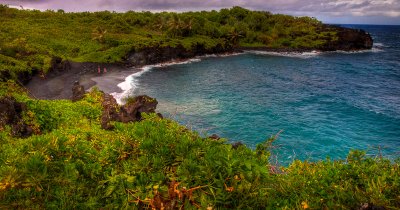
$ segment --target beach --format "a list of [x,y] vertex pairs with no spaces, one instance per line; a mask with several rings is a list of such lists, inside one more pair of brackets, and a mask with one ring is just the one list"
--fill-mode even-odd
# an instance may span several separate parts
[[[80,84],[84,86],[85,90],[89,90],[93,87],[96,86],[105,93],[117,93],[122,91],[118,86],[118,84],[124,81],[126,77],[142,70],[140,68],[130,67],[126,67],[122,65],[112,64],[81,63],[70,62],[70,68],[63,71],[50,71],[44,78],[39,75],[34,76],[30,82],[25,86],[31,96],[38,99],[70,99],[72,96],[72,88],[75,81],[79,81]],[[97,71],[100,64],[100,73]],[[106,72],[104,72],[104,68],[106,68]]]

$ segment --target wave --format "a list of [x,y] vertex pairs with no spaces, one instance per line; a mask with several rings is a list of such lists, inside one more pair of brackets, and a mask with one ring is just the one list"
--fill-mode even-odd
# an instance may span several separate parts
[[200,62],[203,58],[222,57],[234,56],[239,55],[244,53],[225,53],[223,54],[209,54],[201,56],[196,56],[195,58],[189,59],[182,59],[174,60],[158,64],[151,65],[147,65],[143,67],[137,72],[126,77],[125,81],[117,85],[122,89],[122,92],[115,92],[110,94],[117,100],[117,103],[121,104],[125,103],[125,99],[131,95],[132,95],[133,91],[138,87],[138,78],[144,74],[150,71],[154,68],[158,68],[175,65],[190,64],[188,63]]
[[155,68],[159,68],[168,66],[177,65],[187,64],[201,61],[201,59],[197,57],[196,58],[184,60],[173,60],[168,62],[157,64],[144,66],[137,72],[126,77],[124,82],[119,83],[117,86],[121,88],[122,92],[114,92],[110,94],[116,99],[116,100],[118,104],[124,104],[127,97],[129,97],[138,86],[138,79],[139,77]]
[[383,52],[385,51],[381,48],[373,46],[371,49],[364,50],[350,51],[346,51],[338,50],[340,51],[325,52],[328,53],[332,53],[349,54],[355,54],[372,53],[378,53]]
[[201,58],[199,59],[207,58],[211,58],[226,57],[235,56],[240,55],[246,53],[244,52],[237,52],[233,53],[229,53],[215,54],[208,54],[200,56],[196,56],[196,58]]
[[382,43],[374,43],[371,49],[364,50],[352,51],[334,51],[334,52],[346,54],[353,54],[368,53],[372,52],[373,53],[377,53],[386,51],[383,49],[387,46]]
[[302,52],[282,52],[266,51],[262,51],[252,50],[250,51],[244,51],[247,53],[261,55],[281,56],[285,57],[302,58],[306,59],[309,58],[315,57],[321,54],[323,52],[318,51]]
[[387,46],[382,43],[374,43],[373,45],[374,47],[383,48]]
[[372,49],[369,51],[374,52],[380,52],[384,51],[384,47],[385,49],[386,47],[387,46],[382,43],[374,43]]

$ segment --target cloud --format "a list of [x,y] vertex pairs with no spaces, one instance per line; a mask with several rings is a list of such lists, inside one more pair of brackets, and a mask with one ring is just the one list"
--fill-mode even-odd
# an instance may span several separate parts
[[41,9],[41,10],[50,9],[56,10],[61,9],[68,11],[91,11],[106,10],[123,11],[132,10],[141,11],[145,10],[156,11],[168,10],[169,11],[208,10],[224,8],[235,6],[241,6],[249,9],[270,11],[274,13],[284,13],[302,16],[304,15],[316,17],[328,17],[333,18],[342,16],[367,17],[374,16],[394,18],[400,19],[400,0],[201,0],[110,0],[20,0],[0,0],[0,3],[15,5],[21,5],[25,7]]

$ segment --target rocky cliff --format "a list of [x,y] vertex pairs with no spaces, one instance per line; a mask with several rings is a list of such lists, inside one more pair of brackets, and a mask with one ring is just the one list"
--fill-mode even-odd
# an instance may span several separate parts
[[185,48],[181,45],[174,47],[154,47],[146,48],[141,50],[133,51],[127,56],[126,64],[129,66],[139,66],[160,63],[165,62],[176,59],[185,59],[203,55],[208,54],[216,54],[228,52],[233,51],[233,47],[225,47],[221,45],[216,46],[211,48],[206,48],[203,44],[198,44],[189,49]]
[[338,50],[345,51],[351,51],[364,50],[371,49],[373,45],[373,40],[370,34],[360,29],[354,29],[341,27],[337,26],[327,25],[324,30],[334,31],[337,35],[337,40],[328,40],[326,44],[318,50],[327,51],[334,51]]

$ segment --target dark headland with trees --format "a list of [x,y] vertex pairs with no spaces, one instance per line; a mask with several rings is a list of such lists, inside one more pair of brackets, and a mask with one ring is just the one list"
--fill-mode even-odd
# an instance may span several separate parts
[[[328,51],[342,50],[347,51],[371,49],[373,41],[370,35],[365,31],[324,24],[314,18],[290,16],[261,11],[252,11],[238,7],[213,11],[175,13],[127,12],[93,12],[67,13],[62,10],[54,11],[18,10],[0,4],[0,209],[120,209],[124,208],[145,209],[366,209],[400,209],[400,160],[389,160],[380,156],[372,157],[361,151],[351,151],[345,160],[323,160],[316,162],[295,160],[288,166],[279,166],[270,161],[273,145],[279,134],[270,136],[253,150],[239,143],[231,144],[228,140],[215,135],[206,137],[156,113],[157,100],[147,96],[128,97],[125,105],[118,105],[112,96],[96,88],[86,93],[85,87],[73,82],[86,75],[97,74],[98,68],[113,70],[184,59],[207,54],[223,54],[251,50],[259,50],[285,52]],[[51,92],[49,83],[57,83],[59,93],[43,94],[43,99],[34,96],[42,92]]]

